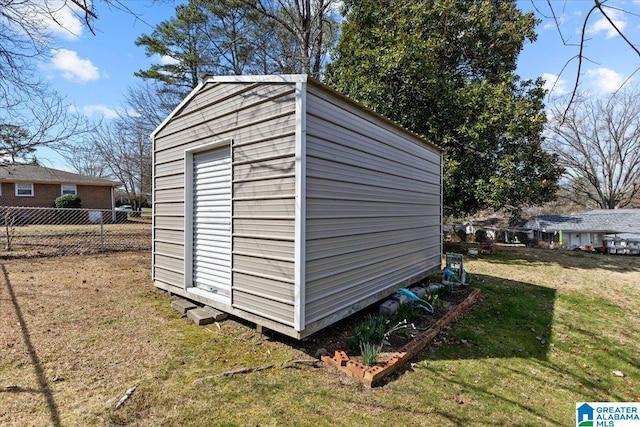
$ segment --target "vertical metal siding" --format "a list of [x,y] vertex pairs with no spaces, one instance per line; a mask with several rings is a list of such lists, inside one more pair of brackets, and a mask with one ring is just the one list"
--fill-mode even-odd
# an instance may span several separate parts
[[416,138],[310,84],[307,95],[306,245],[306,322],[311,323],[345,309],[374,294],[393,289],[396,284],[440,265],[441,247],[440,219],[442,194],[440,173],[441,167],[440,152]]
[[181,247],[184,253],[184,216],[177,213],[185,202],[184,175],[184,151],[215,140],[232,139],[233,200],[232,237],[234,251],[232,255],[233,306],[288,325],[293,325],[294,203],[294,188],[295,84],[243,83],[207,83],[156,133],[154,140],[154,279],[179,290],[185,287],[184,255],[178,256]]

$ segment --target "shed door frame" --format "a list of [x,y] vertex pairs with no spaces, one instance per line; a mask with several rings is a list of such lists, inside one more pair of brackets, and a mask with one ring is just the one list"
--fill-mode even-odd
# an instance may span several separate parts
[[[185,227],[184,233],[185,285],[185,291],[231,306],[232,302],[232,294],[227,298],[195,287],[193,281],[193,232],[194,228],[193,219],[193,204],[194,198],[193,183],[194,175],[193,171],[194,161],[194,155],[204,152],[218,149],[228,147],[231,162],[233,161],[232,146],[233,140],[230,138],[223,139],[205,143],[189,149],[186,149],[184,153],[185,165],[184,175],[185,201],[184,215]],[[232,200],[233,195],[233,184],[231,181],[230,196]],[[231,228],[230,233],[230,242],[233,246],[232,234],[233,230]],[[230,283],[230,288],[233,289],[233,281],[231,274]],[[231,217],[233,216],[233,204],[231,199]],[[233,178],[232,172],[233,167],[231,164],[231,178]],[[230,258],[233,248],[231,245],[230,254]],[[232,227],[232,217],[230,221]]]

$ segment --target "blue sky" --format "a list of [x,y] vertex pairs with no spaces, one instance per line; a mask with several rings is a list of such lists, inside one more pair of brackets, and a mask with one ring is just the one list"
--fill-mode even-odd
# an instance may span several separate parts
[[[160,58],[147,58],[144,48],[135,46],[134,42],[141,34],[150,34],[156,24],[173,16],[175,3],[145,0],[123,0],[140,19],[116,9],[109,9],[103,2],[96,0],[98,19],[95,24],[96,35],[91,34],[69,15],[62,15],[58,18],[73,32],[56,32],[56,49],[49,63],[41,64],[42,73],[61,94],[80,112],[91,118],[103,117],[108,121],[121,108],[127,89],[140,81],[134,75],[135,71],[146,68]],[[555,81],[554,95],[562,95],[571,90],[576,76],[576,60],[569,60],[578,53],[578,46],[564,46],[553,20],[541,16],[551,14],[546,0],[522,0],[517,3],[521,9],[534,11],[544,21],[537,27],[538,39],[535,43],[526,45],[519,59],[518,74],[524,79],[545,77],[550,88]],[[639,81],[640,75],[632,75],[640,65],[640,58],[611,30],[611,26],[597,13],[590,18],[585,54],[589,61],[584,63],[581,90],[591,93],[604,93],[616,90],[630,77],[630,83]],[[551,0],[563,35],[569,43],[578,43],[584,18],[593,2],[584,0]],[[640,41],[640,17],[611,9],[613,19],[633,42]],[[46,166],[64,167],[59,157],[47,150],[40,150],[37,156]],[[640,1],[611,1],[606,4],[640,15]]]
[[[551,1],[560,29],[551,18],[552,14],[546,0],[528,0],[517,2],[521,9],[534,11],[542,21],[537,28],[538,40],[525,46],[518,63],[518,73],[524,78],[544,77],[550,89],[556,81],[551,97],[563,95],[572,90],[577,74],[577,59],[573,59],[579,52],[580,33],[586,16],[594,1],[579,0]],[[618,89],[624,84],[633,84],[640,79],[640,74],[633,75],[640,65],[640,57],[623,40],[599,12],[595,11],[590,17],[586,29],[586,36],[580,91],[596,94],[610,93]],[[640,2],[636,1],[611,0],[605,4],[610,17],[632,43],[640,47]]]

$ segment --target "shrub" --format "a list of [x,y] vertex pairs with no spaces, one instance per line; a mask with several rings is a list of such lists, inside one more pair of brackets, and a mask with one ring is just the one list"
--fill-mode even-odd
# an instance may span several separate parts
[[57,208],[81,208],[81,199],[76,195],[70,194],[66,194],[56,198],[53,205]]

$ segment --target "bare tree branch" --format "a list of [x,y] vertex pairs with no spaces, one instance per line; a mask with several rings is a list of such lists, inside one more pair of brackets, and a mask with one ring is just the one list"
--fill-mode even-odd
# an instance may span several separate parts
[[[47,146],[56,149],[69,149],[77,139],[81,139],[96,127],[69,105],[63,97],[51,89],[48,83],[40,77],[38,65],[51,59],[54,38],[51,32],[56,25],[62,30],[71,32],[70,28],[65,27],[59,17],[61,11],[68,10],[83,23],[85,28],[94,33],[94,22],[98,17],[94,9],[96,2],[88,0],[0,0],[0,122],[22,127],[28,131],[29,137],[25,144],[25,149]],[[104,4],[127,11],[135,16],[121,0],[98,0]]]
[[[631,48],[640,57],[640,49],[630,40],[611,16],[608,10],[614,10],[618,12],[635,16],[640,16],[640,15],[623,8],[608,5],[608,0],[594,0],[594,3],[586,14],[581,26],[580,35],[580,41],[578,44],[578,53],[567,61],[560,72],[559,76],[561,76],[571,61],[578,60],[577,69],[570,98],[566,106],[565,112],[563,116],[563,121],[576,98],[582,75],[583,63],[589,60],[586,56],[586,45],[589,22],[594,12],[598,11],[609,24],[616,33],[621,37],[625,44]],[[551,0],[547,0],[547,5],[563,44],[566,46],[576,46],[568,43],[563,34],[561,28],[561,23],[555,10],[554,4]],[[625,79],[618,90],[622,89],[640,69],[639,67]],[[535,4],[534,7],[540,15],[545,16]]]
[[604,99],[575,99],[570,107],[557,103],[552,108],[548,128],[550,135],[547,139],[547,149],[558,155],[560,163],[566,170],[565,177],[578,198],[587,198],[603,209],[610,209],[628,206],[640,192],[640,106],[637,102],[637,87],[635,91],[625,89]]
[[586,29],[588,22],[590,16],[595,9],[596,11],[596,7],[594,5],[589,11],[586,16],[582,26],[580,43],[579,46],[579,52],[577,56],[578,61],[578,65],[576,73],[576,77],[574,85],[567,107],[563,116],[563,122],[566,118],[566,115],[570,106],[572,105],[575,99],[579,85],[581,72],[582,72],[582,65],[584,57],[585,37],[586,33]]

